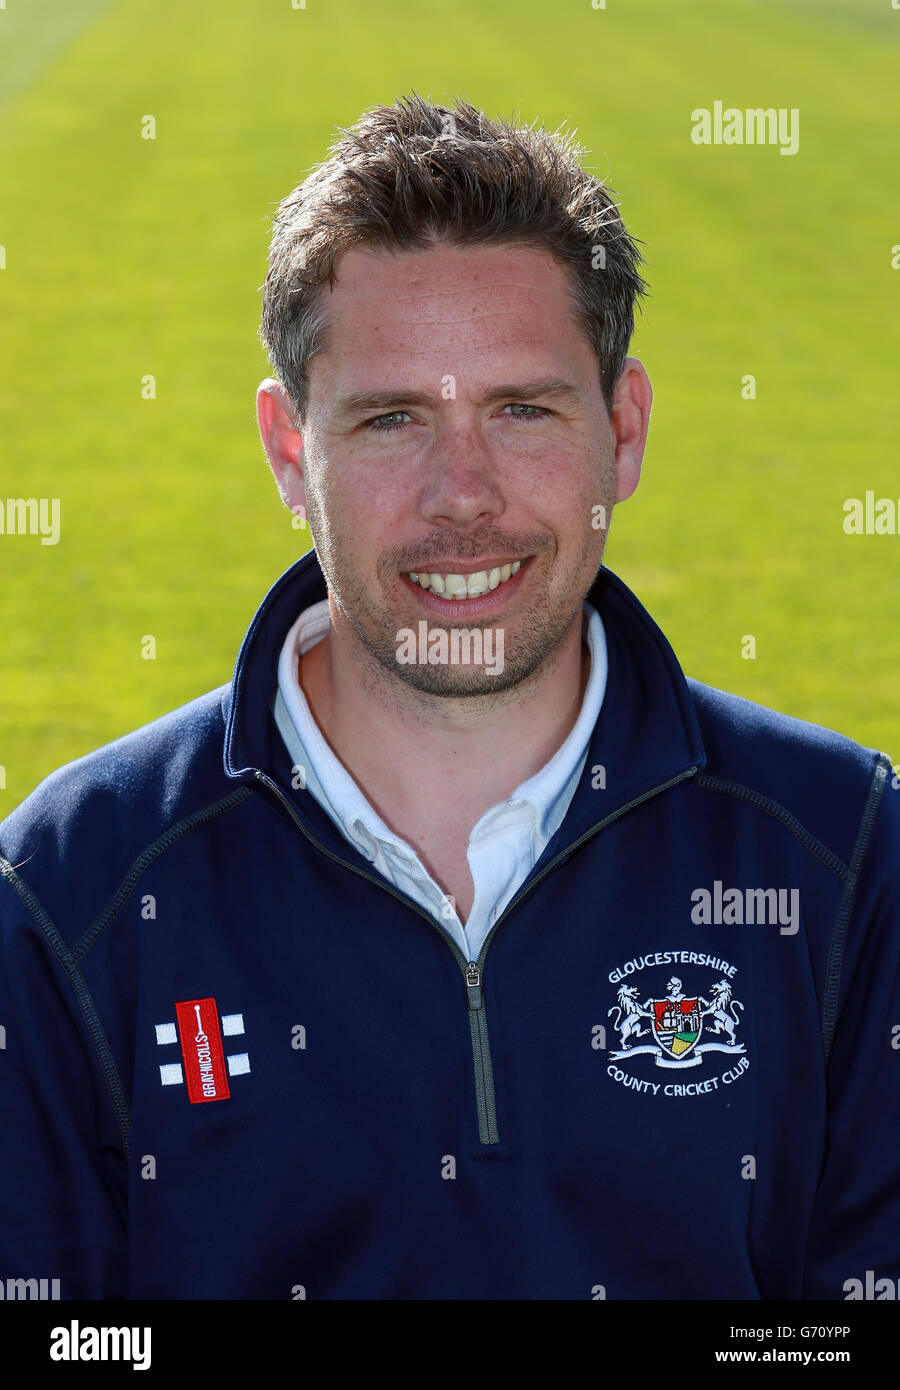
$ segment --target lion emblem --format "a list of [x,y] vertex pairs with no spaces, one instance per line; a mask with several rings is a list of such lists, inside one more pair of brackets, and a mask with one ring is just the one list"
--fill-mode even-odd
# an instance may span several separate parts
[[620,1017],[613,1026],[620,1036],[620,1044],[624,1048],[629,1037],[642,1037],[650,1032],[649,1028],[642,1027],[640,1023],[641,1018],[652,1018],[648,1000],[643,1006],[639,1002],[639,994],[636,987],[623,984],[619,987],[617,996],[618,1004],[608,1010],[608,1017],[617,1012]]
[[732,989],[730,983],[723,978],[710,988],[711,1000],[700,999],[703,1006],[703,1016],[712,1020],[708,1030],[713,1033],[726,1033],[729,1044],[736,1045],[735,1028],[741,1021],[734,1012],[735,1007],[744,1010],[742,1002],[732,999]]

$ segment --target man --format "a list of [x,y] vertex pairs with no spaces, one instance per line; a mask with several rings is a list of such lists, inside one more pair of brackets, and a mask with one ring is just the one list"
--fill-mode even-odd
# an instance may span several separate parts
[[845,1298],[858,1280],[900,1281],[900,923],[897,795],[886,756],[686,678],[653,619],[601,561],[613,507],[636,489],[652,399],[646,370],[628,351],[641,259],[606,189],[586,173],[566,138],[490,121],[468,104],[437,108],[416,95],[363,117],[278,210],[264,295],[263,336],[276,372],[258,391],[260,436],[285,503],[308,521],[315,547],[273,585],[247,632],[231,683],[55,773],[0,827],[4,1126],[0,1191],[0,1276],[59,1277],[62,1298],[472,1299]]

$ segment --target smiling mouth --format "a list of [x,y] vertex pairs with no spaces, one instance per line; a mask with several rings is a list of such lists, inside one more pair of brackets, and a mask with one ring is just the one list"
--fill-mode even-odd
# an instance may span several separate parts
[[447,600],[456,601],[478,598],[501,586],[517,573],[523,562],[524,557],[514,562],[464,575],[456,572],[406,572],[409,579],[423,589]]

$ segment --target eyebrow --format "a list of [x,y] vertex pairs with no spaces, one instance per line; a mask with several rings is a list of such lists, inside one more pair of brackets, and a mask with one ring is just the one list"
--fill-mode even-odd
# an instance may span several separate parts
[[[434,395],[419,391],[406,391],[401,388],[392,391],[356,392],[346,394],[335,401],[334,412],[338,418],[347,418],[371,411],[385,411],[410,406],[425,406],[437,403],[441,398],[438,392]],[[575,385],[560,378],[543,378],[522,383],[506,383],[487,389],[475,398],[476,405],[486,405],[500,399],[525,402],[539,396],[580,404],[582,397]]]

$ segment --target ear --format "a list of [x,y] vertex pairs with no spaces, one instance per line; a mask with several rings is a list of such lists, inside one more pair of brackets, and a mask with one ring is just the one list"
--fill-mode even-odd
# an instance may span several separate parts
[[617,381],[610,418],[615,438],[616,502],[624,501],[633,494],[639,482],[641,465],[648,431],[653,392],[646,370],[638,358],[628,356]]
[[257,420],[261,440],[280,495],[286,506],[308,522],[305,500],[303,445],[293,402],[281,384],[275,379],[267,378],[259,386],[256,398]]

